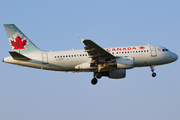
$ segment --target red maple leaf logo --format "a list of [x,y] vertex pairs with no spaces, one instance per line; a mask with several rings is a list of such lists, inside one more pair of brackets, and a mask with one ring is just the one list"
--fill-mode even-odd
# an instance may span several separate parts
[[138,48],[142,50],[146,48],[144,46],[140,46],[140,47]]
[[11,44],[14,48],[12,49],[16,50],[21,49],[25,49],[25,47],[23,46],[27,45],[27,39],[23,40],[22,39],[19,35],[15,38],[15,42],[14,40],[10,40]]

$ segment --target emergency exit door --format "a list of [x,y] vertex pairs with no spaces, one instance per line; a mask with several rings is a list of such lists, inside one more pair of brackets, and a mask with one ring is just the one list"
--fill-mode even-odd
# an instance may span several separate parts
[[48,64],[48,54],[46,53],[42,53],[42,64]]
[[151,54],[152,57],[156,57],[157,55],[156,49],[155,46],[150,46]]

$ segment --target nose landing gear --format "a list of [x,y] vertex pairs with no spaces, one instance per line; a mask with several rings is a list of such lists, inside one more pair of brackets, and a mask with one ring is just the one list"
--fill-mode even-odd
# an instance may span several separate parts
[[154,67],[156,66],[152,65],[150,66],[152,73],[152,77],[156,77],[156,73],[153,71],[155,70]]
[[156,77],[156,73],[152,73],[152,77]]

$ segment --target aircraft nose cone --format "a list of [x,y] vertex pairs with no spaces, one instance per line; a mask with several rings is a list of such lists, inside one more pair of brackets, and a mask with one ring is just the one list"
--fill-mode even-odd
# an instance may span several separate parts
[[178,54],[177,56],[174,52],[172,56],[172,57],[175,62],[178,58]]
[[175,54],[175,60],[179,59],[178,58],[178,55]]

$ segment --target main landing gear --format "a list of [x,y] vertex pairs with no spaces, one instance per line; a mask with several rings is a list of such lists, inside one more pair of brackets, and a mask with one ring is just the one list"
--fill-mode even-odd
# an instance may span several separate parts
[[92,84],[95,85],[97,84],[98,80],[96,78],[100,79],[102,76],[101,69],[104,67],[100,64],[98,64],[98,71],[96,73],[95,71],[93,75],[94,77],[91,81]]
[[96,85],[98,81],[96,78],[93,78],[91,81],[92,85]]
[[100,72],[94,72],[94,77],[91,81],[92,84],[95,85],[96,85],[98,81],[97,78],[100,79],[102,77],[102,73]]
[[152,65],[150,66],[152,73],[152,77],[156,77],[156,73],[153,71],[155,70],[154,67],[156,66]]

